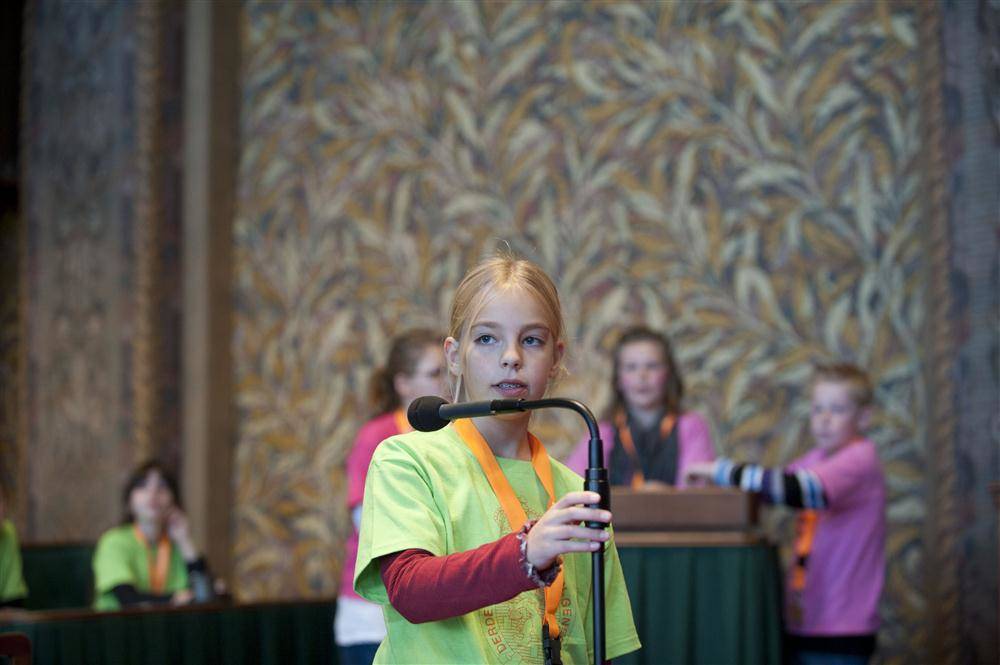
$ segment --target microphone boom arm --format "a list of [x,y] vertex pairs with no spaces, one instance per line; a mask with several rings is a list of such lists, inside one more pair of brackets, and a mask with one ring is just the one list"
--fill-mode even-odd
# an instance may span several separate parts
[[[596,493],[601,497],[598,504],[589,506],[610,510],[610,489],[607,470],[604,463],[604,453],[598,424],[591,410],[584,404],[576,400],[561,398],[547,398],[538,400],[496,400],[490,404],[491,413],[471,417],[479,417],[504,412],[525,411],[546,408],[560,408],[575,411],[586,421],[589,431],[589,465],[586,471],[584,489]],[[605,662],[605,600],[604,577],[604,552],[602,547],[592,553],[593,628],[594,644],[594,664],[599,665]],[[588,528],[605,528],[605,524],[600,522],[585,522]]]

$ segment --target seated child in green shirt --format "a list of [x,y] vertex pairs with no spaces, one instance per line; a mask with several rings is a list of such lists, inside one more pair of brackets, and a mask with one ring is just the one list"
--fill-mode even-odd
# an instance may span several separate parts
[[0,485],[0,607],[23,607],[28,590],[23,577],[21,556],[15,526],[6,516],[5,495],[5,488]]
[[191,538],[187,519],[177,500],[177,486],[171,474],[158,461],[150,461],[140,466],[132,475],[126,486],[123,497],[126,515],[122,524],[105,532],[98,541],[93,558],[95,609],[110,610],[139,605],[179,605],[210,600],[213,594],[204,558],[200,556]]

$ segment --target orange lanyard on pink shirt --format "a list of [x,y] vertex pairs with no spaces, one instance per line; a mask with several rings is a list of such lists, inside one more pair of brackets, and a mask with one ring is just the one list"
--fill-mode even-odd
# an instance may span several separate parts
[[[645,485],[645,480],[637,450],[635,446],[627,420],[623,411],[619,411],[615,417],[615,422],[618,432],[619,439],[630,459],[633,472],[630,485],[635,490]],[[661,419],[660,428],[660,434],[661,440],[667,437],[673,429],[677,418],[674,414],[668,413]]]
[[413,431],[413,429],[408,420],[406,412],[401,409],[397,409],[394,413],[394,422],[399,434],[404,434]]

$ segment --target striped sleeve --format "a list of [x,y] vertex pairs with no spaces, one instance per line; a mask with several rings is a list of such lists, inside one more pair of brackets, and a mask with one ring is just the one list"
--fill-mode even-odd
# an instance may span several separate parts
[[758,494],[768,503],[806,509],[825,509],[827,505],[822,483],[816,474],[806,469],[802,469],[792,472],[779,468],[767,468],[760,465],[735,463],[727,458],[718,458],[713,479],[716,485],[737,487],[744,491]]

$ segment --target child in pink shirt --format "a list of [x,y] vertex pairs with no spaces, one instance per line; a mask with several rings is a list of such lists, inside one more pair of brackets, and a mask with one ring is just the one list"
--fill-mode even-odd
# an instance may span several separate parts
[[413,329],[394,338],[385,366],[376,371],[372,379],[370,398],[377,414],[360,429],[346,463],[346,472],[348,483],[347,501],[354,527],[346,543],[346,551],[334,625],[335,639],[340,655],[339,662],[349,665],[371,662],[375,652],[386,633],[381,607],[362,598],[354,591],[353,582],[359,543],[358,530],[368,468],[377,446],[386,439],[412,430],[405,415],[411,400],[426,395],[442,395],[445,390],[445,373],[442,334],[422,329]]
[[[628,328],[621,336],[614,349],[612,382],[614,401],[608,411],[608,417],[599,424],[611,484],[631,486],[636,489],[673,485],[684,486],[686,467],[697,462],[709,462],[716,457],[708,425],[699,414],[681,409],[684,387],[669,341],[665,335],[643,326]],[[583,476],[588,465],[589,437],[585,437],[566,461],[567,466]]]
[[813,381],[810,426],[816,444],[813,449],[784,468],[768,469],[752,464],[737,464],[725,458],[688,468],[687,477],[707,479],[719,485],[734,486],[760,494],[765,501],[801,508],[793,564],[787,578],[785,619],[791,662],[805,664],[823,662],[866,663],[874,651],[879,623],[878,606],[884,579],[885,511],[886,488],[883,473],[875,445],[861,434],[870,422],[873,392],[867,375],[858,368],[844,363],[818,367]]

